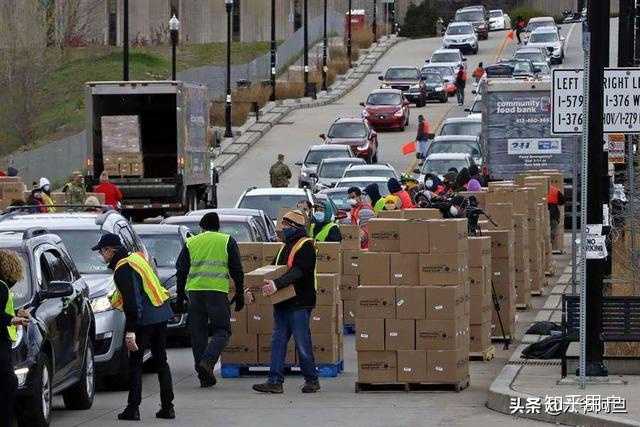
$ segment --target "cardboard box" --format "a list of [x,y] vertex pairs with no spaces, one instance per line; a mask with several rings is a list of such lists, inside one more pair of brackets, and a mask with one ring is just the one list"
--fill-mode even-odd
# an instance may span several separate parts
[[342,250],[342,275],[353,275],[357,276],[359,273],[360,256],[363,252],[359,250]]
[[363,351],[357,353],[358,365],[358,381],[365,383],[395,383],[397,380],[397,363],[396,352],[390,351]]
[[505,258],[513,255],[514,245],[514,233],[511,229],[509,230],[496,230],[484,231],[483,235],[491,237],[492,247],[492,258]]
[[468,247],[467,239],[468,235],[468,227],[466,219],[444,219],[442,220],[429,220],[429,231],[430,253],[437,254],[468,252]]
[[288,267],[286,265],[278,266],[268,265],[270,266],[264,266],[244,274],[244,287],[250,289],[261,289],[265,280],[273,280],[278,278],[288,271]]
[[403,214],[404,219],[411,220],[421,220],[442,219],[442,215],[439,209],[432,209],[415,208],[411,209],[404,209]]
[[356,289],[358,286],[358,275],[342,275],[340,278],[340,296],[343,301],[348,301],[356,299]]
[[391,319],[395,318],[395,288],[387,286],[377,287],[369,286],[365,287],[361,286],[357,290],[357,310],[356,317],[366,319]]
[[400,225],[404,220],[398,219],[376,218],[378,219],[372,219],[368,222],[369,242],[368,250],[376,252],[400,252],[400,236],[399,238]]
[[275,259],[279,252],[283,248],[284,244],[280,242],[262,242],[262,265],[270,265],[275,264]]
[[315,362],[320,364],[327,363],[335,363],[342,359],[340,358],[339,341],[339,335],[335,334],[315,334],[312,338],[312,345]]
[[428,382],[445,383],[455,383],[466,380],[469,376],[468,349],[459,349],[451,351],[435,351],[433,350],[427,351],[427,362],[428,370],[427,374]]
[[245,306],[241,311],[237,312],[234,309],[230,310],[230,320],[232,335],[239,334],[248,334],[248,306]]
[[419,256],[420,278],[420,285],[426,286],[429,285],[456,285],[464,283],[467,279],[468,275],[468,256],[466,252],[462,253],[449,253],[443,254],[435,252],[430,254],[422,254]]
[[396,307],[396,319],[426,319],[426,289],[423,287],[401,287],[396,287],[396,297],[395,301]]
[[493,275],[492,277],[492,281],[495,286],[507,284],[513,284],[515,280],[515,259],[513,255],[508,258],[501,258],[493,259],[492,266]]
[[385,319],[366,319],[358,318],[356,321],[356,351],[381,351],[385,349]]
[[360,286],[369,286],[390,285],[390,253],[372,252],[365,251],[361,253],[359,262],[360,282]]
[[355,325],[356,321],[357,304],[355,300],[349,300],[343,302],[343,317],[345,325]]
[[475,325],[470,325],[470,352],[475,353],[483,352],[491,346],[492,326],[491,321],[488,321],[481,324]]
[[334,242],[317,242],[316,245],[317,252],[316,259],[316,273],[340,273],[341,267],[340,247],[340,243]]
[[316,306],[313,310],[310,319],[310,329],[312,334],[329,334],[335,331],[335,325],[337,321],[337,315],[335,306]]
[[335,306],[334,305],[336,319],[334,331],[336,335],[337,334],[342,335],[344,332],[344,308],[342,300],[338,300]]
[[474,324],[491,323],[492,319],[493,306],[490,298],[487,304],[485,300],[474,305],[473,299],[474,297],[472,295],[472,301],[470,317],[470,324]]
[[396,286],[407,285],[418,285],[420,282],[420,277],[418,264],[419,254],[404,254],[392,253],[390,256],[390,266],[389,283]]
[[514,201],[515,186],[501,186],[492,188],[487,194],[487,207],[493,204],[498,204],[507,203],[513,205]]
[[489,265],[491,264],[492,251],[491,238],[487,236],[480,237],[468,237],[469,254],[468,261],[469,268],[476,267],[481,267]]
[[513,221],[513,205],[510,203],[498,203],[494,204],[489,204],[487,207],[487,213],[493,220],[498,225],[498,229],[513,230],[514,226]]
[[385,350],[411,350],[415,349],[415,320],[386,319],[385,322]]
[[270,334],[273,330],[273,307],[268,305],[261,305],[253,304],[247,306],[248,316],[248,334]]
[[429,253],[430,249],[429,242],[429,223],[425,220],[405,220],[399,225],[400,241],[399,251],[404,254],[421,253]]
[[468,343],[468,318],[461,317],[451,320],[416,320],[416,350],[453,350],[465,347]]
[[339,280],[340,276],[337,274],[316,274],[316,306],[334,306],[339,299],[340,294],[339,285]]
[[404,217],[404,210],[382,210],[384,211],[380,211],[377,215],[378,218],[387,219],[403,219]]
[[470,267],[469,272],[470,294],[476,294],[483,295],[490,292],[490,277],[487,276],[487,267]]
[[360,250],[360,230],[357,225],[345,224],[340,224],[339,227],[342,238],[341,243],[341,247],[344,251],[346,249],[353,250]]
[[[262,334],[258,336],[258,363],[270,365],[271,361],[272,345],[271,346],[272,334]],[[285,360],[285,364],[291,365],[295,365],[296,363],[295,343],[293,339],[290,339],[287,346],[287,351]]]
[[258,363],[258,335],[252,334],[243,334],[234,332],[231,336],[221,355],[222,363],[248,364],[254,364]]
[[237,242],[243,269],[245,271],[251,272],[263,266],[263,244],[261,243]]
[[427,352],[423,350],[399,350],[397,353],[398,377],[398,381],[410,383],[423,382],[427,382]]
[[431,320],[448,320],[455,319],[465,314],[465,304],[466,298],[464,285],[456,286],[432,286],[426,287],[426,319]]

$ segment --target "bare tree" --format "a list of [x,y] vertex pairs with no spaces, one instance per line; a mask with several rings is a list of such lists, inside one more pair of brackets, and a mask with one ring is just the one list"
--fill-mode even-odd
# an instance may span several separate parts
[[43,0],[47,6],[47,10],[51,11],[47,16],[47,26],[55,44],[62,49],[66,47],[75,47],[84,46],[98,42],[101,37],[105,21],[100,19],[105,17],[99,10],[105,11],[105,0]]

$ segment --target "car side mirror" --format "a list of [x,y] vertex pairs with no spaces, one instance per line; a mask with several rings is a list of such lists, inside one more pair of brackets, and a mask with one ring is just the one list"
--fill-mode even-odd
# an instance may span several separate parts
[[326,135],[323,133],[321,134],[319,134],[319,138],[323,139],[324,140],[326,139]]
[[379,75],[378,78],[379,81],[383,81],[384,79],[385,78],[381,75]]
[[359,105],[363,107],[365,107],[365,103],[364,102],[360,102]]
[[466,56],[465,58],[464,56],[462,59],[463,62],[466,62],[467,60]]
[[471,111],[471,109],[470,108],[466,108],[465,107],[464,112],[470,113]]
[[296,164],[294,165],[298,166],[302,166],[303,162],[302,161],[298,161],[294,163]]
[[425,63],[428,63],[432,60],[429,59],[425,59]]
[[61,298],[71,296],[74,292],[73,286],[70,282],[62,281],[52,281],[46,290],[40,290],[39,295],[40,299],[44,300],[48,299]]
[[414,170],[413,168],[413,173],[418,174],[420,174],[420,170],[419,168],[415,168]]

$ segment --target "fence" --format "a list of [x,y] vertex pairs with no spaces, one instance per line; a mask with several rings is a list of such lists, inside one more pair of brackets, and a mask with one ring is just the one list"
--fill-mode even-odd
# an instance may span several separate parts
[[[576,11],[577,4],[577,0],[516,0],[516,7],[525,6],[530,7],[544,12],[550,16],[560,16],[565,9]],[[619,11],[619,0],[610,0],[611,8],[611,13],[616,15]]]

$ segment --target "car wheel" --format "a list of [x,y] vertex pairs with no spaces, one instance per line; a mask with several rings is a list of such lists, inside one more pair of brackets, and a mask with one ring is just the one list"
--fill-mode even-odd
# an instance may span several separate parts
[[448,98],[449,98],[446,93],[440,100],[441,103],[446,103],[448,102]]
[[21,427],[48,427],[50,422],[51,407],[52,399],[52,376],[49,359],[46,354],[41,353],[32,369],[31,374],[27,381],[30,385],[29,390],[29,394],[19,401],[18,425]]
[[95,365],[94,360],[93,345],[90,338],[87,344],[84,365],[81,380],[63,393],[63,400],[66,408],[73,410],[86,410],[92,407],[95,394]]
[[420,99],[416,101],[416,107],[421,108],[425,106],[426,104],[426,99],[422,98],[420,98]]

